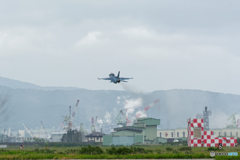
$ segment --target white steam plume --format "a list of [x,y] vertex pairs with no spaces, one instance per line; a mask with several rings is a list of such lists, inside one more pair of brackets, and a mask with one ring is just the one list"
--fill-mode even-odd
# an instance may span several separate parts
[[121,97],[117,97],[117,101],[116,99],[117,104],[120,104],[121,100]]
[[124,83],[120,83],[125,91],[127,91],[135,94],[138,95],[144,94],[144,92],[134,87],[129,85],[129,84]]
[[108,112],[107,111],[104,117],[105,118],[105,122],[110,124],[111,122],[111,114]]
[[103,124],[103,120],[101,119],[97,119],[97,125],[98,123],[101,128]]
[[132,114],[135,110],[137,108],[141,107],[142,105],[142,98],[137,98],[139,99],[132,100],[134,99],[126,100],[126,105],[125,103],[124,109],[127,109],[126,116],[128,116],[128,114]]
[[[221,111],[215,111],[215,113],[208,118],[210,119],[209,122],[210,128],[225,128],[227,124],[231,124],[231,120],[226,120],[232,115],[227,115],[227,114]],[[239,119],[240,119],[239,115],[237,114],[235,115],[236,121]]]
[[140,114],[141,115],[137,118],[143,118],[147,117],[147,114],[146,113],[142,111],[138,111],[136,114],[136,115]]

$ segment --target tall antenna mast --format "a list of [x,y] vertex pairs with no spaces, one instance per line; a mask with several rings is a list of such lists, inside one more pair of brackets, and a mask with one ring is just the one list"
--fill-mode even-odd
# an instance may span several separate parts
[[203,120],[204,124],[204,130],[208,131],[209,129],[209,117],[211,114],[211,110],[208,111],[207,108],[207,106],[205,106],[205,110],[203,112],[203,116],[204,122]]

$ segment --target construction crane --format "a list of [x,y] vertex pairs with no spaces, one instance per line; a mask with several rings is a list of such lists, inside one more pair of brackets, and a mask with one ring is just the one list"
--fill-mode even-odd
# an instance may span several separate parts
[[122,111],[124,110],[120,110],[119,114],[117,115],[116,120],[115,120],[117,125],[127,126],[126,125],[127,121],[127,117],[126,117],[124,112]]
[[71,106],[69,106],[69,115],[63,116],[61,116],[65,119],[63,121],[65,122],[62,122],[67,124],[67,127],[65,128],[64,126],[64,129],[67,129],[69,128],[69,124],[71,119]]
[[142,111],[137,113],[135,116],[135,117],[132,118],[132,120],[129,120],[127,117],[127,121],[126,125],[130,124],[133,120],[134,122],[134,119],[138,119],[143,113],[147,111],[151,108],[157,103],[159,102],[159,99],[156,100],[143,109]]
[[32,138],[33,136],[24,124],[22,122],[22,124],[27,131],[30,135]]
[[[231,123],[229,124],[227,124],[226,128],[238,128],[236,127],[240,125],[236,123],[236,117],[235,116],[240,110],[236,112],[230,116],[227,120],[231,120]],[[239,123],[239,120],[238,121]]]
[[71,118],[70,116],[69,127],[67,128],[72,129],[73,123],[75,116],[78,105],[79,101],[78,99],[77,102],[75,106],[74,110],[72,114],[72,117],[70,114]]
[[71,106],[69,106],[69,111],[68,124],[68,129],[71,129],[71,117],[72,119],[71,114]]
[[37,138],[39,138],[41,134],[42,126],[43,128],[42,123],[39,131],[39,134]]
[[46,137],[47,139],[48,137],[48,136],[44,126],[43,122],[41,121],[43,127],[45,131]]
[[239,127],[240,125],[240,119],[238,119],[237,122],[237,127]]
[[64,130],[65,128],[65,127],[61,122],[60,124],[63,128]]
[[[152,103],[148,105],[148,106],[143,109],[142,113],[146,112],[151,108],[157,103],[159,102],[159,99],[156,100]],[[137,118],[139,118],[141,115],[141,113],[139,113],[134,116]]]
[[72,129],[73,125],[73,123],[75,116],[79,101],[78,99],[77,102],[73,111],[73,113],[71,113],[71,106],[69,106],[69,115],[63,116],[61,117],[64,117],[63,124],[64,122],[65,126],[61,123],[60,124],[63,128],[64,130],[68,130]]

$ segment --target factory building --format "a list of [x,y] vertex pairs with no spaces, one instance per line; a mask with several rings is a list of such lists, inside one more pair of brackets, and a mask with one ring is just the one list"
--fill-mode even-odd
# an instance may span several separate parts
[[169,139],[173,138],[177,139],[175,138],[180,138],[187,139],[187,128],[181,128],[177,129],[158,129],[157,132],[157,137],[162,138]]
[[213,130],[213,135],[215,135],[217,137],[235,137],[240,138],[240,128],[225,128],[221,129],[211,129],[212,132]]
[[61,141],[63,134],[67,133],[65,132],[52,132],[51,135],[51,139],[50,137],[51,142],[61,142]]
[[[159,141],[161,139],[179,139],[186,140],[188,135],[187,128],[179,128],[177,129],[158,129],[157,132],[157,137],[159,137]],[[220,129],[210,129],[216,137],[235,137],[240,138],[240,128],[224,128]]]
[[148,143],[151,144],[158,143],[157,134],[157,125],[160,125],[160,119],[148,118],[138,118],[132,126],[125,126],[118,128],[114,128],[114,132],[113,132],[109,135],[104,135],[103,138],[103,145],[131,145],[139,143],[140,144],[144,144]]
[[85,136],[86,137],[88,142],[103,142],[103,136],[106,135],[100,132],[93,132]]

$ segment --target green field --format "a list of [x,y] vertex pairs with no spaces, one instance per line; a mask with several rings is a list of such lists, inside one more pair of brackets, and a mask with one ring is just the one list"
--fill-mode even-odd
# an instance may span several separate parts
[[[41,147],[39,146],[26,146],[22,149],[19,149],[18,146],[11,146],[6,149],[0,149],[0,159],[146,159],[177,158],[187,159],[202,158],[210,158],[210,150],[217,150],[214,152],[240,152],[240,148],[236,147],[223,147],[222,151],[217,148],[191,148],[186,146],[168,145],[143,145],[127,147],[120,146],[116,147],[95,146],[77,147],[50,147],[46,145]],[[213,158],[220,159],[240,159],[240,156],[232,157],[219,156]]]

